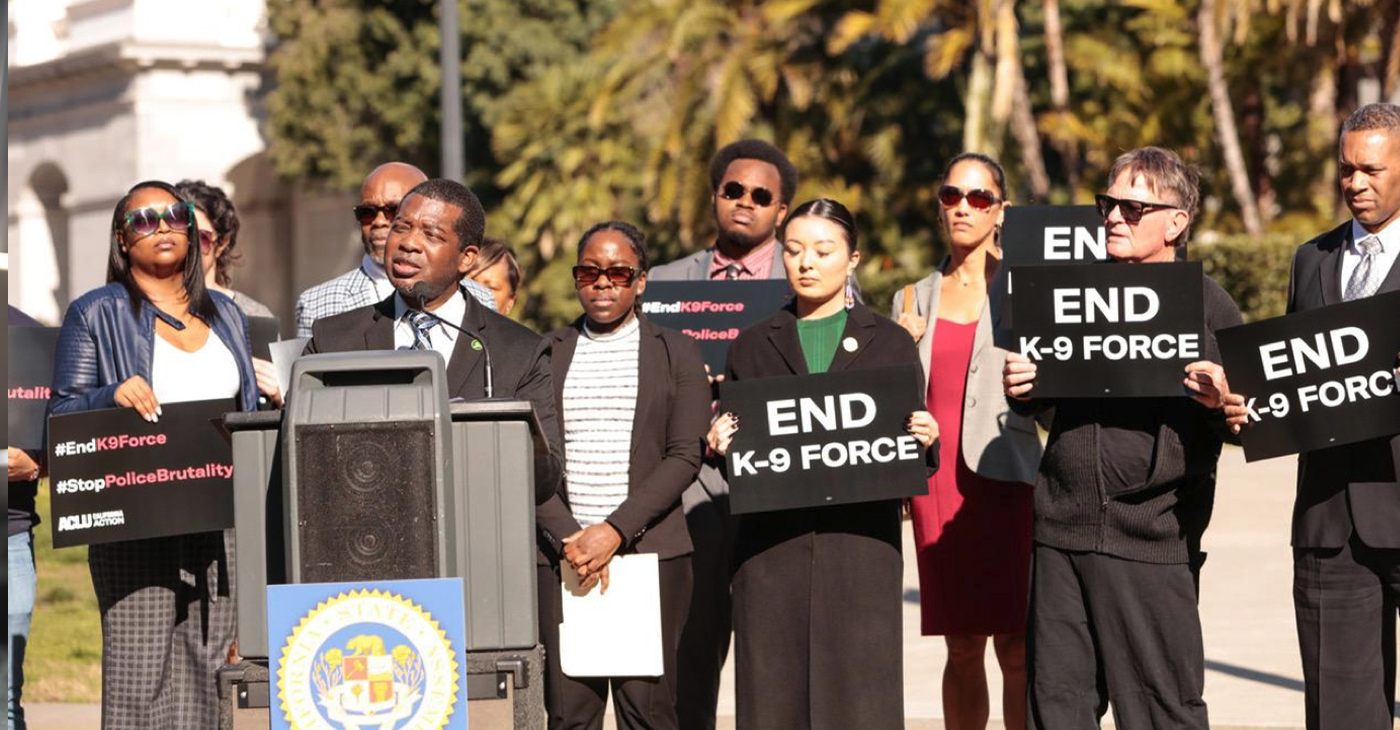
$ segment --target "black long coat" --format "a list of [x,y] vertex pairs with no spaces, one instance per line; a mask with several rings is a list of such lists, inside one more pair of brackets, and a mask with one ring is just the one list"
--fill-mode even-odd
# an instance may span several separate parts
[[[740,730],[778,728],[791,729],[874,730],[903,728],[902,669],[902,575],[900,502],[885,501],[742,515],[738,520],[733,588],[736,671],[737,726]],[[791,306],[741,333],[730,348],[726,376],[730,381],[808,374]],[[905,329],[858,303],[849,311],[845,330],[828,372],[920,363],[916,347]]]

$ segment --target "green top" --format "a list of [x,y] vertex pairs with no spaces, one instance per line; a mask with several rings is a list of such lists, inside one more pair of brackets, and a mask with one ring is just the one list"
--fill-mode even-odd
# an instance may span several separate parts
[[833,359],[845,328],[847,317],[847,311],[843,309],[836,314],[820,319],[797,321],[799,339],[809,372],[813,374],[826,373]]

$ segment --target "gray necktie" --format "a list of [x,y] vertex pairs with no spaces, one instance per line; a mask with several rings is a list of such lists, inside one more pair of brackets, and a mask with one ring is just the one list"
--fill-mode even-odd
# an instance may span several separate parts
[[1371,235],[1357,242],[1357,247],[1362,255],[1347,283],[1344,294],[1344,302],[1371,296],[1379,286],[1383,273],[1376,264],[1376,260],[1383,251],[1379,236]]
[[416,310],[408,310],[405,317],[413,329],[414,341],[411,350],[431,350],[431,346],[429,330],[437,325],[437,320],[429,314]]
[[724,268],[724,279],[729,280],[738,280],[743,267],[737,263],[732,263]]

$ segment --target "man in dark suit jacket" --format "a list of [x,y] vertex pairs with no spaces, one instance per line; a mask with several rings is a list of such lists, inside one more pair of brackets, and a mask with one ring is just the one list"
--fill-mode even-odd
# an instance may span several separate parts
[[[1400,599],[1400,436],[1396,436],[1300,454],[1292,533],[1295,561],[1294,601],[1305,680],[1306,719],[1309,730],[1390,730],[1395,697],[1396,608]],[[1400,152],[1400,105],[1370,104],[1356,111],[1345,123],[1340,134],[1339,176],[1342,194],[1355,219],[1299,247],[1290,277],[1288,312],[1297,312],[1400,289]]]
[[[459,280],[473,262],[484,233],[484,212],[473,192],[455,181],[436,179],[417,184],[402,200],[386,245],[386,264],[396,293],[378,303],[315,321],[305,353],[406,349],[433,349],[447,360],[447,383],[450,397],[484,399],[487,374],[486,350],[489,346],[495,397],[524,399],[532,403],[550,449],[536,461],[535,503],[542,503],[557,493],[561,476],[560,437],[549,360],[549,342],[531,330],[482,306],[471,296],[464,296]],[[469,334],[445,326],[437,317],[458,325]]]

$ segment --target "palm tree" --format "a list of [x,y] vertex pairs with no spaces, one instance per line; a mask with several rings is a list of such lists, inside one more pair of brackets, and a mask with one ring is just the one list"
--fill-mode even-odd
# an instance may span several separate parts
[[1240,207],[1243,224],[1249,235],[1258,238],[1263,232],[1258,204],[1249,177],[1240,143],[1224,71],[1223,46],[1217,25],[1217,0],[1202,0],[1197,15],[1200,58],[1207,72],[1207,84],[1211,100],[1217,140],[1221,146],[1233,194]]

